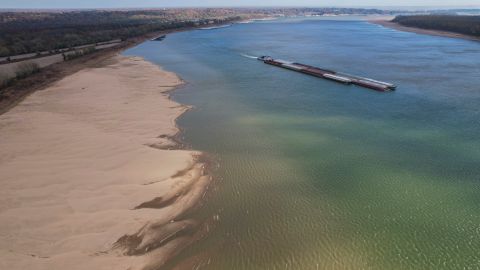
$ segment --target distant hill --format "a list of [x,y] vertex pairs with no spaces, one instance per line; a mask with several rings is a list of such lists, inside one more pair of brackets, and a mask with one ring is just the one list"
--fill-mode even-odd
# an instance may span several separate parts
[[425,29],[445,31],[480,37],[480,16],[456,15],[414,15],[412,16],[398,16],[392,21],[401,25],[409,27],[413,27]]

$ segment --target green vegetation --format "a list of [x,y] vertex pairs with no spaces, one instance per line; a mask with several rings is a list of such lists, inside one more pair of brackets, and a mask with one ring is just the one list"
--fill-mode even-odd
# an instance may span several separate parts
[[467,35],[476,36],[480,36],[480,16],[471,16],[449,15],[416,15],[414,16],[398,16],[392,21],[402,25],[410,27],[414,27],[426,29],[446,31],[458,33]]

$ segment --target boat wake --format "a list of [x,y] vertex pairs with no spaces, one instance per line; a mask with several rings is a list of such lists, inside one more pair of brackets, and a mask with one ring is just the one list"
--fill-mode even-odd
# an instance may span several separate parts
[[252,59],[258,59],[258,57],[257,56],[253,56],[246,54],[241,54],[241,56]]
[[199,30],[211,30],[224,28],[232,26],[229,24],[227,25],[223,25],[208,27],[199,28]]

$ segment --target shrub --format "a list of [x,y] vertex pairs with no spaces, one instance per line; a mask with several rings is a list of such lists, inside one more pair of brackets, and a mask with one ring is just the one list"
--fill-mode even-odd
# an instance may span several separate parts
[[29,76],[40,71],[40,68],[38,64],[33,62],[22,62],[24,63],[20,63],[17,68],[15,73],[17,79],[21,79]]
[[0,89],[3,88],[7,87],[11,85],[15,79],[16,78],[9,77],[5,74],[0,73]]

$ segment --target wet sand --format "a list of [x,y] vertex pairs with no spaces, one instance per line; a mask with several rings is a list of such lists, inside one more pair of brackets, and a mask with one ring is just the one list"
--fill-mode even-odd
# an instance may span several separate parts
[[370,20],[369,22],[380,25],[397,30],[401,31],[410,32],[414,33],[427,35],[440,36],[454,38],[458,38],[470,40],[475,41],[480,41],[480,37],[471,36],[452,32],[436,30],[431,30],[419,28],[411,27],[404,26],[394,22],[392,22],[388,20]]
[[188,219],[186,214],[201,201],[211,180],[205,171],[205,164],[198,158],[202,153],[179,149],[173,138],[178,131],[174,120],[189,108],[169,99],[168,92],[182,83],[174,73],[166,72],[140,58],[115,56],[99,67],[85,69],[66,77],[43,90],[35,92],[0,117],[0,269],[156,269],[194,240],[198,233],[199,221]]

